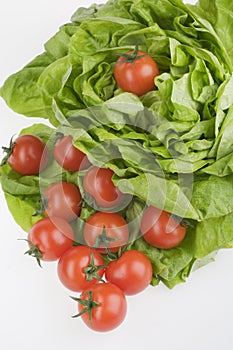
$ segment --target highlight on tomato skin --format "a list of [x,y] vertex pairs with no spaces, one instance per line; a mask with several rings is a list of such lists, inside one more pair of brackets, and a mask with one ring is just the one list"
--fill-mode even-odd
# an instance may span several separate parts
[[53,261],[57,260],[69,249],[73,246],[74,237],[74,233],[72,228],[70,224],[66,221],[60,218],[54,217],[49,218],[47,217],[41,219],[33,225],[29,231],[27,239],[30,249],[26,253],[36,258],[38,263],[40,264],[40,260],[47,261]]
[[85,153],[84,153],[73,145],[73,137],[69,135],[70,136],[63,136],[56,141],[53,151],[55,160],[62,168],[71,172],[87,169],[91,164],[88,159]]
[[114,173],[111,169],[107,168],[101,168],[94,166],[87,171],[84,177],[83,184],[85,192],[89,194],[93,199],[96,204],[100,207],[110,209],[108,208],[113,208],[120,204],[125,197],[125,195],[121,192],[117,186],[115,186],[112,180]]
[[152,206],[150,206],[143,212],[140,228],[142,234],[144,239],[150,244],[155,247],[161,249],[169,249],[178,246],[182,242],[186,235],[186,225],[183,225],[182,222],[178,222],[171,214],[167,212]]
[[109,283],[99,283],[92,286],[86,290],[82,292],[80,298],[71,298],[78,302],[78,309],[79,313],[73,317],[81,317],[85,324],[90,328],[95,331],[102,332],[107,332],[112,330],[118,327],[124,320],[126,316],[127,310],[127,303],[126,298],[124,294],[120,288],[113,284]]
[[9,147],[3,147],[3,149],[6,154],[1,164],[4,165],[7,161],[11,168],[19,174],[28,176],[32,175],[36,175],[45,169],[48,163],[49,159],[49,151],[45,143],[38,136],[27,134],[25,134],[18,137],[14,141],[11,139]]
[[69,222],[74,220],[80,215],[82,204],[82,199],[81,194],[79,188],[75,185],[69,182],[56,182],[47,187],[42,194],[42,198],[45,203],[45,215],[49,217],[54,217],[53,216],[62,218]]
[[153,275],[152,266],[150,260],[142,252],[135,250],[130,250],[122,253],[122,255],[117,259],[109,263],[106,268],[105,277],[107,281],[116,285],[127,295],[134,295],[139,293],[146,289],[150,283],[152,279],[152,273]]

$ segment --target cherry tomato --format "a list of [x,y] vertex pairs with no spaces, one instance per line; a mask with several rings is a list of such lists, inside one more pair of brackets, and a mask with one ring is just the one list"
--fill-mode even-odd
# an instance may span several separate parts
[[89,161],[84,153],[74,146],[72,142],[73,140],[72,136],[63,136],[63,137],[59,139],[56,143],[54,147],[54,157],[58,164],[64,169],[72,172],[85,169],[89,167],[90,166],[90,162]]
[[103,275],[105,270],[104,265],[104,260],[100,253],[96,250],[90,248],[86,246],[76,246],[66,251],[61,257],[58,263],[58,275],[60,280],[67,289],[74,291],[79,292],[84,290],[88,288],[91,284],[96,283],[100,280]]
[[104,253],[108,250],[112,252],[118,251],[120,247],[124,246],[128,242],[129,234],[128,226],[126,222],[123,217],[116,213],[96,212],[86,222],[84,226],[84,239],[88,246],[97,248],[100,252]]
[[78,187],[71,183],[65,182],[59,182],[51,185],[44,191],[43,195],[45,203],[45,214],[50,217],[50,216],[54,216],[62,218],[68,221],[71,221],[77,218],[80,213],[81,209],[81,202],[82,198]]
[[151,281],[152,277],[152,266],[150,261],[144,254],[139,251],[135,250],[130,250],[132,251],[127,251],[122,254],[119,259],[110,262],[106,269],[105,276],[107,281],[116,285],[127,295],[131,295],[136,294],[144,290],[148,286]]
[[33,225],[28,234],[27,241],[28,239],[30,249],[26,252],[30,255],[37,258],[38,263],[40,263],[40,260],[49,261],[53,261],[59,259],[64,252],[72,247],[73,243],[74,235],[72,227],[64,220],[60,218],[52,217],[50,218],[43,218]]
[[141,232],[145,240],[150,244],[155,247],[162,249],[167,249],[178,246],[184,238],[186,234],[186,227],[181,225],[178,221],[173,218],[169,213],[156,208],[150,205],[143,214],[141,222]]
[[155,87],[154,79],[159,73],[158,67],[156,63],[151,56],[142,51],[140,51],[136,48],[133,52],[131,51],[119,57],[114,67],[114,75],[116,82],[121,89],[126,92],[131,92],[139,96],[144,94],[154,89]]
[[127,305],[125,296],[119,287],[115,285],[108,283],[101,283],[93,285],[81,294],[80,298],[72,298],[79,302],[78,306],[79,314],[75,316],[80,316],[87,326],[93,330],[102,332],[106,332],[111,330],[117,327],[122,323],[125,318],[127,310]]
[[25,134],[25,135],[20,136],[13,142],[11,142],[10,148],[2,147],[8,154],[6,157],[6,159],[13,170],[22,175],[33,175],[37,174],[41,171],[47,166],[49,158],[49,152],[47,147],[43,141],[39,137],[32,135]]
[[112,180],[114,173],[111,169],[105,168],[99,168],[94,166],[88,170],[84,177],[83,187],[86,192],[92,196],[97,205],[103,208],[109,208],[117,206],[121,202],[124,197],[124,194],[120,192],[117,186],[115,186]]

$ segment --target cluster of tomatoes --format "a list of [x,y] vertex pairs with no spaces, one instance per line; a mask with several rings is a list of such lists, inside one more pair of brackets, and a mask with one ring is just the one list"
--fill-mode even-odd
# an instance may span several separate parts
[[[78,314],[91,329],[98,331],[108,331],[118,326],[125,318],[127,307],[125,295],[131,295],[139,293],[148,286],[152,278],[152,266],[147,256],[136,250],[126,250],[130,235],[129,226],[124,217],[117,212],[112,212],[110,208],[117,207],[124,199],[124,195],[112,182],[113,171],[106,168],[99,168],[91,164],[84,153],[73,146],[71,136],[60,135],[53,147],[53,156],[55,160],[62,168],[71,172],[86,169],[83,185],[86,194],[92,197],[97,206],[105,209],[101,211],[96,211],[85,221],[83,231],[84,244],[76,243],[72,223],[79,217],[83,203],[79,188],[73,183],[63,181],[52,184],[43,191],[42,198],[44,217],[35,223],[29,231],[27,239],[29,247],[27,253],[36,258],[40,266],[41,260],[48,261],[58,260],[57,270],[60,281],[69,290],[81,293],[79,298],[73,298],[78,304]],[[4,160],[18,173],[22,175],[35,175],[45,169],[49,161],[49,151],[46,145],[39,137],[32,135],[21,135],[12,143],[9,149],[4,148],[8,153]],[[149,205],[143,214],[140,229],[144,239],[152,245],[161,248],[166,249],[176,246],[184,239],[186,229],[167,213]]]
[[[108,331],[118,326],[125,318],[127,307],[125,295],[131,295],[139,293],[147,287],[151,281],[153,272],[151,263],[147,256],[136,250],[127,250],[127,245],[130,237],[129,226],[125,219],[116,208],[125,200],[125,196],[112,181],[114,172],[107,168],[99,168],[91,164],[86,155],[74,146],[72,136],[65,136],[61,134],[53,144],[53,157],[60,167],[70,172],[85,170],[85,175],[83,179],[84,197],[76,184],[63,181],[53,183],[43,190],[39,212],[43,214],[43,218],[36,222],[29,231],[27,240],[29,247],[27,253],[36,258],[41,267],[41,260],[48,261],[58,260],[57,271],[61,283],[69,290],[81,293],[78,298],[73,298],[78,304],[78,314],[91,329],[98,331]],[[133,51],[121,56],[114,67],[114,76],[119,87],[126,91],[141,95],[154,88],[154,78],[158,73],[158,67],[151,57],[137,48]],[[46,145],[39,137],[29,134],[20,136],[12,143],[9,148],[3,147],[7,154],[2,163],[8,163],[14,171],[22,175],[36,175],[45,169],[49,163],[50,153]],[[186,230],[171,214],[149,205],[142,215],[140,227],[138,228],[145,240],[153,246],[162,249],[168,249],[176,246],[185,238]],[[82,242],[77,242],[72,224],[78,219],[86,200],[91,199],[97,209],[84,221]]]

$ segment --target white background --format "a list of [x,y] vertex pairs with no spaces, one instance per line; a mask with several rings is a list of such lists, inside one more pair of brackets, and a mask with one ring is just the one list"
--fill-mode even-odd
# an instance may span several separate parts
[[[78,319],[72,319],[71,315],[76,314],[76,305],[69,297],[70,293],[59,283],[56,273],[56,263],[43,264],[44,268],[40,269],[34,261],[23,254],[26,248],[25,243],[16,239],[24,238],[26,234],[15,224],[6,206],[2,191],[0,191],[1,252],[0,257],[1,294],[0,299],[0,345],[2,349],[11,350],[15,349],[24,350],[54,349],[58,350],[81,349],[85,346],[86,349],[133,349],[150,348],[162,350],[174,349],[185,350],[215,350],[222,349],[227,350],[232,348],[233,282],[233,250],[220,251],[215,262],[195,272],[185,283],[170,291],[165,286],[151,287],[139,295],[128,298],[128,312],[125,322],[117,329],[108,333],[97,333],[90,330]],[[0,86],[9,75],[18,70],[43,50],[43,43],[54,34],[60,25],[68,21],[78,6],[90,5],[92,1],[59,0],[21,1],[14,0],[1,2],[0,20]],[[30,125],[37,120],[17,115],[0,100],[0,145],[7,145],[11,136],[19,131],[22,127]]]

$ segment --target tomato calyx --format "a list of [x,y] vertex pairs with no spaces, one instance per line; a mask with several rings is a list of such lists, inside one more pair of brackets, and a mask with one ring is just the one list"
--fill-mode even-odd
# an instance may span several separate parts
[[25,255],[28,254],[28,255],[33,257],[37,259],[36,260],[39,266],[42,268],[41,264],[41,260],[43,256],[43,255],[37,246],[36,246],[30,241],[26,239],[21,239],[19,240],[23,240],[27,242],[28,242],[30,248],[24,253]]
[[127,246],[123,246],[122,248],[121,246],[117,252],[112,252],[108,249],[106,256],[104,258],[106,262],[107,266],[108,264],[108,263],[118,260],[121,256],[127,249]]
[[193,225],[190,222],[190,221],[175,214],[170,213],[168,216],[176,221],[177,221],[178,224],[182,227],[191,227],[192,229]]
[[72,297],[70,298],[77,302],[81,304],[84,307],[82,311],[72,317],[72,318],[76,318],[81,316],[82,315],[87,312],[89,317],[90,323],[92,326],[92,311],[95,307],[99,306],[99,302],[97,302],[93,300],[93,292],[90,290],[89,290],[85,292],[84,291],[83,296],[88,295],[88,299],[84,299]]
[[95,265],[94,260],[94,256],[91,250],[90,252],[90,262],[88,266],[84,268],[84,272],[86,276],[86,280],[89,282],[91,282],[93,279],[94,278],[98,280],[98,281],[105,282],[99,275],[97,272],[101,269],[107,267],[104,265]]
[[115,238],[109,237],[107,235],[106,227],[104,226],[103,226],[103,230],[101,234],[96,237],[96,239],[95,243],[93,247],[95,248],[99,248],[102,244],[106,250],[107,248],[108,250],[108,244],[109,242],[113,242],[119,239]]
[[15,141],[13,141],[14,136],[12,136],[10,140],[10,143],[8,147],[4,146],[2,146],[2,149],[5,154],[6,152],[6,154],[2,160],[0,165],[2,166],[6,164],[8,160],[8,159],[10,156],[12,154],[15,143]]
[[54,144],[59,140],[63,138],[64,136],[65,135],[61,132],[55,132],[57,133],[53,136],[52,140]]
[[97,236],[96,235],[95,245],[94,243],[93,248],[97,248],[97,249],[103,246],[106,251],[107,255],[111,258],[111,257],[115,257],[115,254],[112,253],[109,248],[108,243],[117,241],[119,239],[117,238],[108,237],[107,235],[107,231],[105,226],[103,226],[103,229],[101,234]]
[[43,194],[41,198],[42,199],[39,199],[37,203],[38,209],[36,209],[35,213],[31,216],[37,216],[43,214],[44,214],[45,211],[48,205],[48,200]]
[[136,45],[133,52],[132,53],[118,54],[116,55],[121,57],[125,58],[120,61],[116,62],[116,64],[123,63],[127,63],[127,62],[132,64],[133,65],[135,60],[138,60],[144,57],[148,56],[150,55],[146,53],[141,55],[138,54],[139,50],[139,46],[137,43]]

